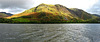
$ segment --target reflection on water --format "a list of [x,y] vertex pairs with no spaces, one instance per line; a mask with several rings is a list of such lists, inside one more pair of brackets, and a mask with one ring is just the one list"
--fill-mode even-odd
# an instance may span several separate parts
[[[100,32],[100,25],[98,24],[98,25],[90,25],[90,24],[87,24],[87,25],[86,24],[0,24],[0,42],[95,42],[95,40],[96,40],[96,42],[99,42],[100,41],[100,39],[98,39],[100,37],[97,33],[99,33]],[[91,31],[93,28],[94,30],[98,30],[97,33],[94,32],[93,31]],[[97,36],[97,37],[95,37],[95,34],[97,34],[96,36]],[[94,29],[95,27],[96,29]],[[91,36],[91,35],[93,35]],[[93,33],[92,32],[93,32]],[[90,33],[90,34],[89,34]],[[99,36],[99,37],[98,37]],[[95,37],[95,38],[94,37]],[[92,38],[92,39],[91,38]],[[97,40],[96,40],[97,39]]]
[[100,24],[94,24],[96,25],[93,24],[89,24],[91,25],[86,25],[87,30],[85,32],[87,33],[84,33],[85,36],[91,39],[91,42],[100,42]]

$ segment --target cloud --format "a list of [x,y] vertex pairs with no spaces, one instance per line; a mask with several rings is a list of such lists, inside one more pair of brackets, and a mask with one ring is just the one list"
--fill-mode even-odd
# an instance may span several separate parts
[[34,0],[35,4],[35,6],[41,3],[52,4],[60,4],[65,6],[69,8],[77,8],[85,10],[89,8],[97,2],[99,0],[41,0],[43,1],[39,0]]
[[15,13],[19,13],[25,10],[26,9],[28,9],[32,7],[34,3],[32,0],[0,0],[0,11],[9,12],[14,14]]
[[0,8],[2,9],[11,8],[9,9],[16,8],[21,8],[25,9],[29,8],[32,4],[32,1],[30,0],[0,0]]
[[92,6],[92,7],[88,9],[88,12],[95,14],[99,14],[100,16],[100,1],[97,2],[97,3]]
[[27,9],[17,8],[15,9],[0,9],[0,12],[5,12],[9,13],[16,14],[20,13],[26,10]]
[[23,11],[31,8],[32,7],[34,7],[42,3],[51,4],[60,4],[65,6],[69,8],[77,8],[85,10],[89,8],[95,4],[98,0],[0,0],[0,11],[3,11],[13,13],[19,13]]
[[8,13],[9,12],[14,14],[21,13],[27,9],[17,8],[15,9],[9,9]]

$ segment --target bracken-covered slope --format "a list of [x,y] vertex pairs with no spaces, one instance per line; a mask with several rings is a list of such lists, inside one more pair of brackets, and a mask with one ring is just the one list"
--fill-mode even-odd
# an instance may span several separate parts
[[22,18],[23,18],[23,17],[29,20],[40,20],[38,21],[43,20],[49,21],[58,20],[63,20],[61,21],[66,20],[66,21],[69,20],[74,19],[81,20],[94,19],[98,17],[93,15],[92,15],[80,9],[74,8],[68,8],[64,6],[58,4],[54,5],[48,4],[42,4],[38,5],[38,6],[25,11],[19,14],[14,15],[9,17],[6,17],[10,19],[11,18],[16,18],[14,17],[19,18],[17,17]]

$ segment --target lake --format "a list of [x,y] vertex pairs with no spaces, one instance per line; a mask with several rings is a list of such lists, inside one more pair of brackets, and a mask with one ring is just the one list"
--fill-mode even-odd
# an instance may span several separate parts
[[100,24],[0,24],[0,42],[100,42]]

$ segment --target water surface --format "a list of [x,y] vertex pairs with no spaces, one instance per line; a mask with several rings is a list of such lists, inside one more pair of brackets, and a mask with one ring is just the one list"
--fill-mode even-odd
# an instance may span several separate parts
[[0,24],[0,42],[100,42],[100,24]]

